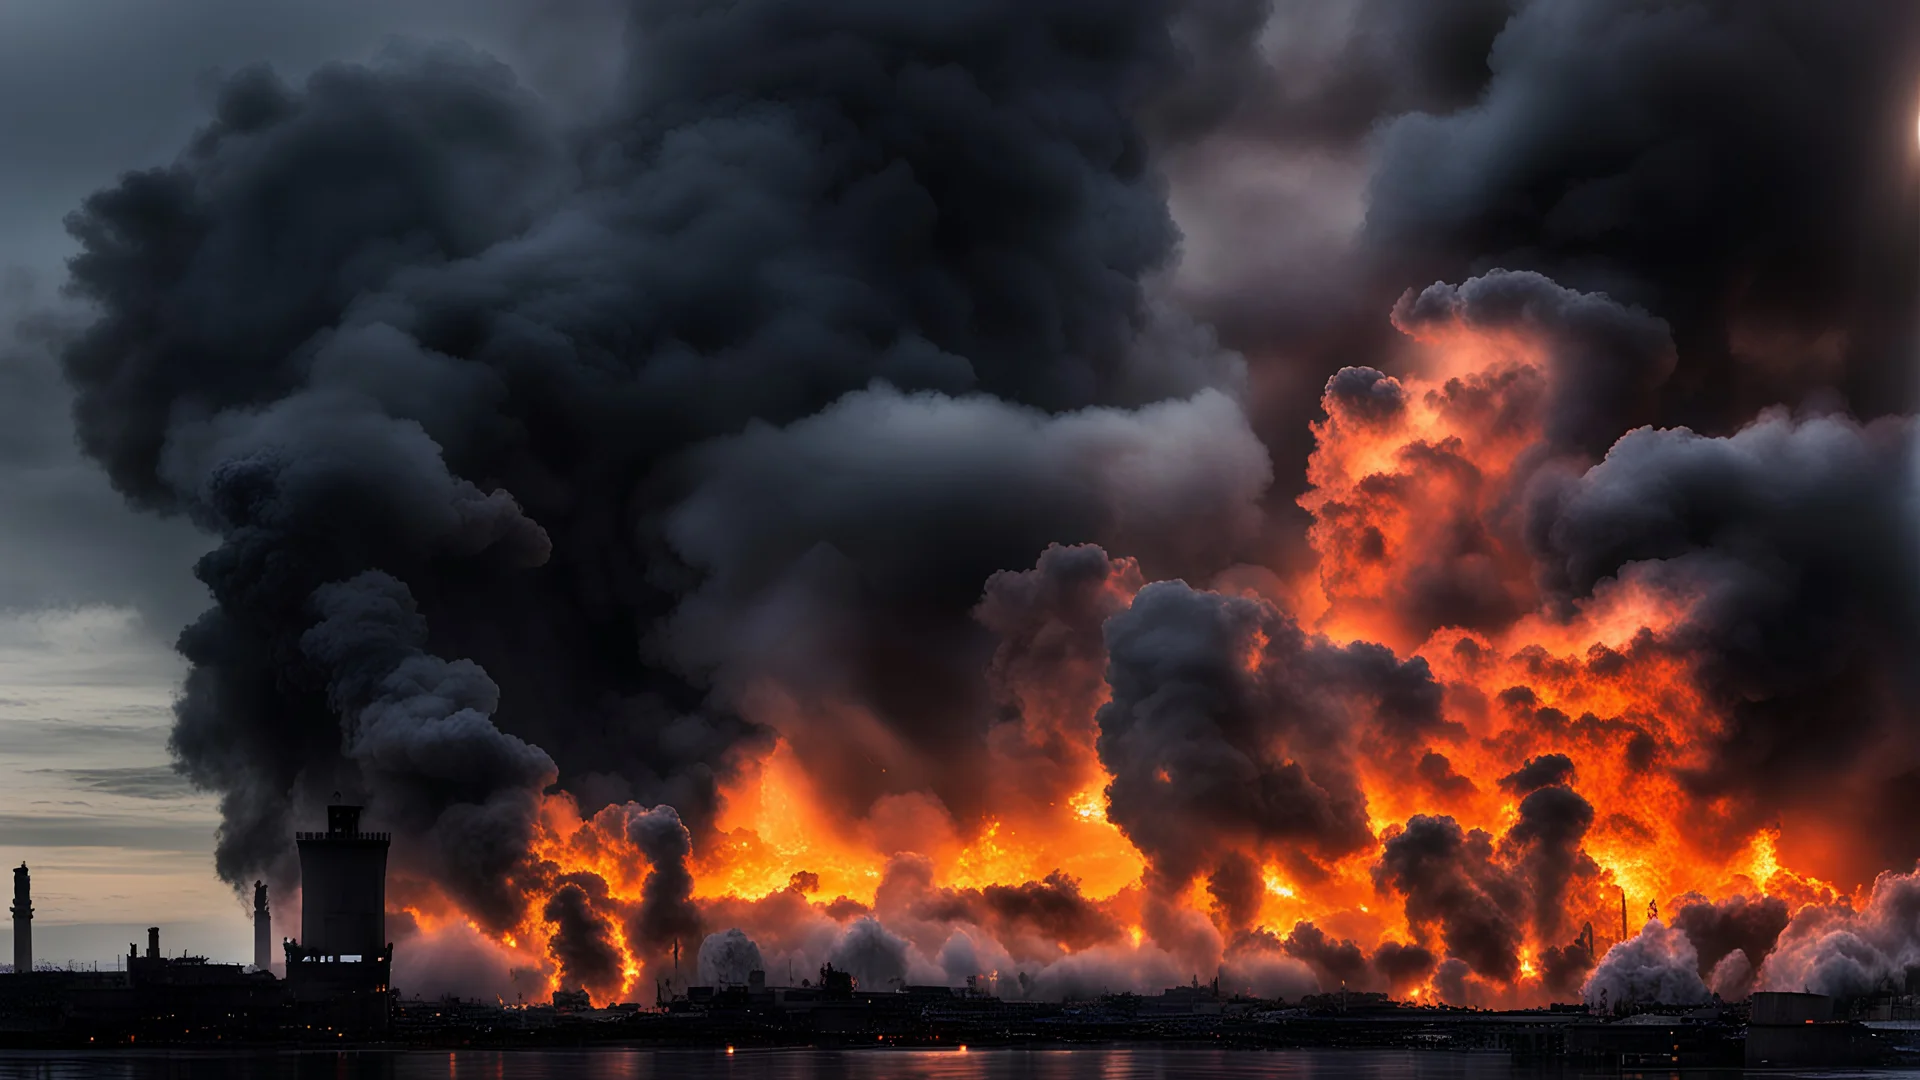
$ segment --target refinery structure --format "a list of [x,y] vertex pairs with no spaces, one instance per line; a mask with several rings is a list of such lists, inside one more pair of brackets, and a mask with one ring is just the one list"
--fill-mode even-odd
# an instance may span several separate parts
[[[758,962],[717,985],[685,985],[680,976],[680,941],[673,942],[674,978],[661,980],[651,1003],[594,1002],[584,989],[554,984],[549,1001],[407,1000],[393,982],[395,946],[387,937],[387,873],[392,834],[362,829],[363,807],[338,802],[326,808],[325,829],[295,833],[300,873],[299,934],[275,940],[268,885],[254,882],[251,965],[165,952],[161,926],[148,927],[144,947],[132,942],[116,971],[36,965],[32,922],[48,913],[34,904],[32,870],[24,861],[13,870],[11,971],[0,975],[0,1047],[353,1043],[509,1047],[607,1043],[720,1047],[810,1045],[952,1048],[1124,1041],[1194,1041],[1245,1047],[1353,1047],[1504,1052],[1518,1058],[1630,1068],[1875,1064],[1920,1060],[1920,966],[1866,998],[1842,999],[1807,993],[1757,992],[1747,1000],[1676,1006],[1639,1001],[1502,1010],[1392,1001],[1380,992],[1316,993],[1291,1001],[1235,994],[1201,978],[1152,996],[1104,992],[1072,1001],[1004,999],[991,977],[968,977],[963,985],[866,985],[828,963],[812,977],[773,986]],[[1621,942],[1631,935],[1625,892],[1618,900]],[[1591,953],[1596,932],[1589,922],[1581,935]]]
[[15,972],[33,971],[31,881],[28,866],[23,862],[14,872],[14,898],[10,909],[13,920],[13,963]]
[[361,831],[359,806],[329,805],[326,831],[297,833],[303,897],[300,937],[282,940],[283,978],[274,974],[274,943],[267,885],[256,881],[253,898],[253,964],[213,963],[203,956],[167,955],[161,948],[161,927],[148,927],[144,952],[131,943],[120,971],[38,968],[33,958],[31,873],[26,863],[14,869],[12,973],[0,978],[0,1039],[118,1041],[185,1039],[282,1038],[294,1033],[325,1038],[378,1037],[390,1027],[393,995],[389,985],[393,947],[385,938],[385,877],[390,835]]
[[1684,1007],[1624,1003],[1609,1010],[1573,1005],[1515,1011],[1398,1003],[1379,993],[1314,994],[1292,1002],[1235,995],[1198,980],[1151,997],[1124,993],[1058,1002],[1001,999],[993,982],[968,978],[966,986],[865,986],[830,964],[797,985],[773,986],[758,968],[737,985],[691,986],[663,983],[652,1005],[593,1003],[583,990],[555,989],[550,1003],[405,1000],[392,985],[394,945],[386,940],[386,871],[391,835],[361,830],[360,806],[329,805],[325,831],[297,833],[302,893],[300,934],[278,943],[284,967],[277,976],[268,888],[254,883],[253,963],[246,966],[163,952],[160,927],[148,927],[144,950],[131,943],[120,971],[78,970],[34,965],[32,875],[25,863],[14,869],[12,972],[0,977],[0,1046],[398,1043],[437,1046],[534,1046],[606,1043],[713,1046],[758,1045],[912,1046],[963,1050],[970,1046],[1209,1040],[1213,1045],[1259,1047],[1333,1046],[1506,1052],[1516,1058],[1630,1067],[1883,1063],[1920,1057],[1920,978],[1869,999],[1847,1001],[1805,993],[1757,993],[1749,1001]]

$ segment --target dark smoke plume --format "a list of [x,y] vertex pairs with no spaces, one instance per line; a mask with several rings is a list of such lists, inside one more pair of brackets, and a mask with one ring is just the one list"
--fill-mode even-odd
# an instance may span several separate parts
[[553,927],[549,949],[558,965],[561,982],[565,988],[586,990],[601,1000],[620,991],[623,975],[623,958],[612,940],[612,924],[602,910],[609,900],[604,882],[594,875],[578,874],[554,891],[545,904],[541,917]]
[[554,763],[543,751],[497,729],[489,718],[498,705],[499,691],[483,671],[469,661],[448,662],[422,652],[428,631],[404,585],[383,573],[368,571],[346,582],[321,586],[312,594],[319,620],[298,639],[303,652],[327,677],[327,700],[341,716],[344,752],[373,792],[373,810],[409,836],[426,839],[435,879],[451,890],[467,909],[499,929],[513,925],[517,887],[531,872],[524,855],[531,838],[541,790],[555,779]]
[[1758,970],[1773,950],[1790,917],[1787,902],[1777,897],[1762,897],[1753,899],[1740,895],[1718,902],[1698,898],[1684,904],[1673,914],[1673,926],[1685,933],[1698,954],[1700,973],[1703,977],[1711,975],[1722,961],[1738,952],[1749,973]]
[[1261,867],[1255,860],[1238,851],[1224,855],[1208,876],[1206,888],[1212,902],[1215,920],[1224,932],[1249,927],[1258,914],[1261,900],[1266,890]]
[[1460,961],[1471,972],[1502,981],[1512,980],[1519,972],[1519,949],[1524,941],[1525,895],[1522,886],[1503,868],[1495,864],[1493,838],[1482,830],[1465,831],[1450,817],[1415,816],[1397,836],[1388,839],[1373,877],[1378,888],[1404,894],[1408,922],[1417,928],[1436,927],[1449,959]]
[[1056,943],[1074,952],[1116,940],[1123,935],[1118,919],[1083,896],[1076,880],[1055,870],[1040,881],[1015,886],[989,885],[982,892],[984,902],[1009,948],[1015,950],[1021,937],[1029,934],[1045,942]]
[[1175,890],[1234,850],[1298,862],[1331,859],[1355,852],[1372,842],[1355,768],[1357,730],[1364,725],[1398,742],[1441,726],[1439,689],[1423,660],[1398,661],[1385,649],[1363,643],[1340,647],[1309,636],[1281,612],[1265,602],[1196,591],[1176,581],[1151,584],[1106,625],[1112,700],[1098,712],[1100,759],[1113,776],[1109,815],[1148,858],[1153,888]]
[[1567,895],[1574,881],[1591,881],[1599,876],[1599,868],[1580,846],[1595,818],[1593,805],[1569,787],[1551,784],[1537,789],[1520,800],[1518,819],[1501,840],[1502,853],[1524,880],[1533,898],[1532,926],[1537,940],[1549,942],[1561,939]]
[[1658,312],[1673,324],[1684,363],[1657,419],[1719,428],[1820,385],[1841,391],[1866,415],[1907,407],[1910,275],[1891,281],[1873,269],[1892,260],[1893,222],[1913,220],[1903,164],[1911,129],[1916,13],[1906,5],[1717,0],[1696,4],[1618,0],[1525,0],[1483,54],[1492,71],[1476,99],[1455,108],[1416,107],[1383,123],[1374,138],[1365,238],[1387,278],[1455,279],[1493,265],[1539,271],[1577,289],[1605,292]]
[[[396,47],[371,64],[326,66],[299,88],[252,69],[221,86],[212,119],[171,165],[128,175],[73,214],[73,285],[98,316],[65,353],[81,443],[136,505],[191,517],[221,540],[197,570],[216,606],[180,639],[192,667],[173,736],[181,768],[223,799],[218,868],[229,882],[289,873],[287,836],[332,787],[360,791],[398,829],[480,830],[487,842],[440,842],[440,870],[456,890],[481,889],[525,857],[523,821],[491,794],[502,746],[540,747],[554,775],[513,774],[522,799],[555,781],[590,813],[612,802],[675,806],[696,835],[710,828],[718,787],[780,720],[796,751],[856,815],[893,785],[831,735],[840,707],[876,716],[911,767],[962,818],[979,810],[973,732],[990,708],[976,677],[992,643],[968,617],[982,581],[1058,540],[1120,543],[1164,572],[1212,572],[1252,536],[1270,465],[1233,401],[1239,362],[1143,292],[1142,279],[1169,264],[1176,236],[1138,119],[1149,112],[1203,115],[1173,101],[1234,43],[1233,26],[1159,1],[889,4],[752,0],[718,9],[679,0],[632,0],[622,97],[590,125],[563,124],[501,65],[457,48]],[[342,638],[321,657],[303,648],[322,588],[383,573],[411,594],[420,651],[473,661],[492,679],[491,724],[436,725],[443,770],[473,762],[475,774],[419,783],[352,751],[356,720],[328,704],[329,664],[363,649]],[[767,680],[787,684],[800,716],[750,716],[741,695]],[[647,916],[639,936],[652,943],[691,924]],[[511,922],[523,900],[492,898],[488,920]],[[1183,45],[1175,27],[1216,28]]]
[[1511,983],[1520,972],[1520,948],[1531,940],[1540,959],[1540,975],[1550,994],[1565,995],[1577,988],[1594,959],[1588,946],[1566,942],[1569,897],[1599,879],[1601,871],[1581,845],[1595,818],[1591,803],[1563,783],[1573,771],[1570,760],[1532,761],[1513,776],[1527,776],[1530,783],[1517,785],[1511,775],[1505,786],[1531,788],[1519,804],[1517,821],[1497,840],[1483,829],[1465,830],[1450,817],[1416,816],[1386,841],[1372,875],[1377,889],[1403,896],[1408,923],[1422,936],[1436,931],[1447,957],[1466,966],[1454,974]]
[[1379,947],[1372,958],[1372,964],[1387,984],[1389,992],[1398,994],[1425,981],[1436,966],[1436,956],[1423,946],[1389,941]]
[[1313,970],[1324,990],[1350,986],[1362,990],[1371,982],[1369,958],[1356,943],[1348,939],[1334,940],[1312,923],[1302,922],[1296,924],[1280,944],[1286,953],[1307,963]]
[[[1545,583],[1569,597],[1587,596],[1606,578],[1624,577],[1688,602],[1688,618],[1662,645],[1693,663],[1701,692],[1732,721],[1723,731],[1705,735],[1710,753],[1683,775],[1690,788],[1728,808],[1725,820],[1702,824],[1747,833],[1773,819],[1851,820],[1866,842],[1815,851],[1812,871],[1855,878],[1920,855],[1920,835],[1905,816],[1887,812],[1903,805],[1903,774],[1920,764],[1900,733],[1920,694],[1905,658],[1920,642],[1920,569],[1910,555],[1920,543],[1910,505],[1914,461],[1911,425],[1890,420],[1863,425],[1841,417],[1799,418],[1775,411],[1728,438],[1710,438],[1685,430],[1641,430],[1625,435],[1598,466],[1576,478],[1540,486],[1532,511],[1531,536]],[[1835,801],[1831,792],[1845,786],[1859,797]],[[1814,722],[1822,737],[1802,737]]]
[[1512,794],[1524,796],[1548,786],[1568,783],[1573,777],[1574,767],[1570,758],[1563,754],[1550,754],[1530,759],[1519,769],[1500,779],[1501,787]]
[[644,810],[631,805],[625,808],[627,837],[635,849],[645,856],[650,866],[642,884],[640,903],[632,918],[628,939],[656,955],[675,943],[688,944],[700,936],[701,914],[692,899],[694,880],[688,864],[692,849],[690,836],[674,807],[662,806]]
[[[562,979],[600,991],[618,976],[615,927],[645,961],[699,940],[740,963],[844,965],[870,987],[1029,966],[1036,996],[1183,981],[1198,969],[1281,994],[1348,981],[1476,1001],[1533,957],[1545,991],[1676,1002],[1763,985],[1860,993],[1897,984],[1919,960],[1909,876],[1883,875],[1863,912],[1822,896],[1789,919],[1779,898],[1689,904],[1598,960],[1577,908],[1605,874],[1582,848],[1590,832],[1652,837],[1626,812],[1597,816],[1575,779],[1677,780],[1695,802],[1686,841],[1719,855],[1776,820],[1793,866],[1854,883],[1920,856],[1915,475],[1913,347],[1909,138],[1920,19],[1911,4],[1780,0],[1106,0],[630,0],[618,89],[587,119],[563,116],[496,62],[457,47],[396,46],[369,64],[326,66],[297,88],[258,68],[222,82],[207,123],[169,165],[126,175],[73,214],[72,287],[93,321],[62,344],[79,443],[134,506],[191,520],[219,543],[194,569],[213,605],[178,638],[189,665],[170,745],[183,774],[221,799],[220,876],[291,882],[290,836],[336,788],[397,834],[396,896],[445,895],[493,932],[543,917]],[[806,870],[765,897],[694,901],[693,853],[715,837],[721,790],[780,739],[850,830],[904,797],[958,837],[1000,811],[1055,807],[1104,767],[1112,818],[1148,862],[1144,886],[1091,900],[1073,878],[948,889],[925,857],[895,852],[872,904],[823,896]],[[1446,506],[1378,605],[1380,643],[1334,644],[1260,575],[1305,561],[1297,490],[1309,428],[1388,436],[1424,407],[1467,429],[1528,436],[1504,480],[1452,440],[1414,441],[1363,488],[1384,510]],[[1523,650],[1524,686],[1459,693],[1438,681],[1524,617],[1561,618],[1627,589],[1686,612],[1676,626],[1570,660]],[[1415,942],[1362,946],[1303,922],[1283,938],[1258,923],[1269,865],[1306,884],[1377,846],[1373,885],[1402,905]],[[635,903],[534,857],[544,800],[564,796],[646,868]],[[1672,666],[1721,726],[1677,733],[1649,715],[1597,715],[1553,688]],[[1425,815],[1376,835],[1361,776],[1381,768],[1448,805],[1517,800],[1504,836]],[[1527,360],[1411,396],[1419,359],[1458,335]],[[1385,534],[1353,506],[1315,507],[1335,546],[1384,554]],[[1313,172],[1252,219],[1211,192]],[[1511,731],[1475,749],[1454,707],[1511,720]],[[1170,197],[1192,233],[1229,239],[1183,268]],[[1437,632],[1469,631],[1444,664],[1415,654]],[[1525,763],[1496,781],[1473,750]],[[1215,919],[1184,906],[1203,881]]]
[[999,639],[986,675],[997,717],[987,733],[987,746],[995,759],[994,778],[1001,790],[996,801],[1003,809],[1016,802],[1055,803],[1073,793],[1071,788],[1085,773],[1084,748],[1093,741],[1095,712],[1106,697],[1104,623],[1126,607],[1144,583],[1138,564],[1132,559],[1114,559],[1096,545],[1065,547],[1051,545],[1040,556],[1032,570],[996,572],[988,581],[974,616]]

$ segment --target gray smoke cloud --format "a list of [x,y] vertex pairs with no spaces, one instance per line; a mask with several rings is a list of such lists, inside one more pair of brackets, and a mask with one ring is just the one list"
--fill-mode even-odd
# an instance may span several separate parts
[[700,943],[697,959],[699,977],[702,984],[710,986],[743,986],[748,984],[750,974],[755,971],[765,972],[765,964],[758,946],[742,929],[733,928],[726,931],[709,935]]
[[1698,969],[1698,955],[1684,932],[1664,925],[1658,920],[1649,920],[1636,936],[1614,945],[1600,960],[1582,991],[1587,1004],[1612,1008],[1640,1004],[1701,1004],[1712,996]]
[[1728,1001],[1739,1001],[1747,999],[1753,991],[1758,974],[1757,969],[1742,949],[1736,949],[1724,956],[1714,966],[1706,978],[1706,982],[1715,997]]
[[888,930],[876,919],[867,916],[849,924],[829,955],[829,962],[839,969],[850,973],[861,988],[878,991],[895,988],[905,981],[908,969],[908,943]]
[[1857,911],[1845,903],[1813,904],[1801,909],[1781,933],[1772,953],[1759,968],[1758,981],[1760,989],[1827,994],[1843,998],[1890,990],[1903,991],[1911,972],[1920,968],[1920,872],[1888,873],[1876,878],[1865,907]]

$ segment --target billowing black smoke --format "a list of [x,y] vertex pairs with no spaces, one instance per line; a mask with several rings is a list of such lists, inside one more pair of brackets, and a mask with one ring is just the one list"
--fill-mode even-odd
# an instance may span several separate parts
[[[1361,643],[1340,647],[1304,633],[1291,619],[1264,601],[1193,590],[1180,580],[1151,584],[1106,625],[1112,700],[1098,712],[1100,760],[1112,775],[1109,816],[1149,860],[1149,887],[1164,894],[1180,889],[1204,872],[1245,878],[1241,862],[1246,852],[1279,862],[1312,879],[1322,863],[1359,851],[1373,842],[1355,761],[1362,732],[1374,732],[1391,747],[1441,728],[1440,689],[1423,660],[1400,661],[1382,647]],[[1245,911],[1244,886],[1236,883],[1217,891],[1230,911]]]
[[1509,982],[1519,973],[1519,950],[1524,941],[1525,894],[1521,884],[1495,862],[1493,838],[1482,830],[1463,830],[1452,818],[1415,816],[1398,835],[1388,839],[1374,876],[1379,888],[1404,894],[1408,923],[1419,930],[1435,930],[1447,957],[1486,977]]
[[[1714,990],[1731,999],[1746,996],[1741,991],[1770,955],[1789,922],[1790,913],[1786,901],[1775,897],[1751,898],[1736,896],[1717,903],[1694,897],[1675,912],[1672,925],[1686,934],[1698,954],[1700,974]],[[1719,970],[1731,980],[1722,984],[1710,977]],[[1735,960],[1732,965],[1723,968],[1727,960]]]
[[539,791],[556,778],[554,763],[542,750],[496,728],[489,718],[500,702],[498,687],[471,661],[448,662],[421,651],[428,633],[405,586],[385,573],[370,570],[344,582],[323,585],[314,591],[313,606],[320,619],[299,638],[302,652],[327,678],[327,700],[340,715],[343,754],[358,767],[360,779],[380,794],[383,815],[403,832],[429,840],[432,877],[450,889],[468,910],[492,925],[511,925],[519,886],[532,871],[526,858]]
[[1910,138],[1917,13],[1907,6],[1858,3],[1805,5],[1786,0],[1639,3],[1634,0],[1521,0],[1486,55],[1491,73],[1473,102],[1397,115],[1377,132],[1366,227],[1370,243],[1395,276],[1458,278],[1491,264],[1544,272],[1577,289],[1600,290],[1659,312],[1673,323],[1686,365],[1660,419],[1716,427],[1741,422],[1756,409],[1822,386],[1842,391],[1865,413],[1905,408],[1914,385],[1905,358],[1912,333],[1904,318],[1913,279],[1890,281],[1874,269],[1900,249],[1890,246],[1891,223],[1913,220],[1902,167]]
[[629,926],[629,940],[656,955],[671,945],[688,944],[699,938],[701,916],[693,901],[694,879],[688,863],[692,853],[691,836],[673,807],[664,805],[644,810],[631,804],[625,807],[627,841],[646,859],[649,869],[642,883],[641,896]]
[[[1163,573],[1217,569],[1252,535],[1270,466],[1235,404],[1239,362],[1144,292],[1144,277],[1168,264],[1176,238],[1139,118],[1204,115],[1197,79],[1237,37],[1176,41],[1175,27],[1238,26],[1161,0],[932,3],[634,0],[622,97],[591,125],[564,124],[497,63],[457,48],[396,47],[369,66],[327,66],[298,88],[253,69],[224,83],[212,119],[170,166],[128,175],[73,214],[73,283],[98,316],[65,354],[82,444],[136,505],[190,516],[221,541],[196,570],[216,604],[179,642],[192,664],[172,743],[183,770],[223,798],[218,867],[228,881],[287,876],[290,831],[333,788],[358,796],[494,927],[515,920],[532,806],[556,782],[591,811],[612,802],[675,807],[696,835],[710,827],[718,785],[771,735],[743,696],[773,682],[795,708],[779,718],[797,753],[854,814],[897,785],[929,786],[958,816],[974,812],[989,633],[967,617],[990,573],[1027,564],[1050,542],[1115,541]],[[835,733],[840,708],[879,718],[912,768],[877,770]],[[663,882],[634,929],[650,945],[695,934],[681,885]]]
[[[1913,264],[1904,254],[1914,217],[1908,177],[1920,13],[1902,4],[1722,0],[1355,0],[1318,5],[1275,5],[1256,68],[1233,67],[1241,95],[1224,120],[1173,158],[1183,225],[1203,237],[1242,238],[1250,227],[1291,243],[1234,248],[1191,276],[1189,297],[1256,366],[1256,375],[1307,396],[1329,372],[1388,343],[1376,315],[1409,286],[1465,279],[1495,266],[1541,272],[1570,287],[1606,293],[1657,312],[1674,325],[1682,367],[1659,405],[1659,421],[1726,430],[1766,405],[1829,392],[1866,417],[1910,408]],[[1301,456],[1313,402],[1295,399],[1263,417],[1262,433]]]
[[612,938],[613,924],[606,910],[610,901],[604,881],[592,874],[580,874],[563,884],[550,895],[540,915],[553,928],[548,947],[557,965],[562,988],[588,991],[591,995],[617,994],[622,984],[624,959]]
[[[1722,815],[1699,822],[1705,836],[1745,835],[1779,816],[1834,822],[1855,838],[1814,851],[1813,871],[1864,880],[1888,865],[1904,866],[1920,855],[1920,832],[1904,809],[1913,805],[1910,780],[1920,763],[1908,734],[1920,689],[1905,658],[1920,646],[1919,522],[1915,516],[1912,425],[1889,419],[1865,425],[1839,416],[1800,417],[1773,411],[1731,437],[1707,438],[1685,430],[1640,430],[1624,436],[1600,465],[1576,478],[1539,486],[1531,513],[1542,578],[1565,596],[1587,596],[1602,579],[1622,577],[1686,602],[1689,615],[1665,646],[1689,657],[1702,693],[1731,722],[1706,736],[1707,752],[1679,775]],[[1831,793],[1844,784],[1855,796],[1835,801]],[[1812,722],[1821,737],[1805,738]]]
[[1419,815],[1388,836],[1371,874],[1378,890],[1403,897],[1407,922],[1422,939],[1435,939],[1462,994],[1447,1000],[1471,1000],[1465,980],[1473,976],[1501,983],[1512,982],[1522,971],[1522,947],[1531,941],[1540,960],[1537,973],[1550,995],[1566,996],[1579,988],[1594,960],[1591,941],[1575,940],[1565,922],[1570,897],[1589,890],[1602,872],[1581,845],[1594,819],[1593,805],[1566,784],[1574,769],[1563,755],[1535,758],[1502,782],[1521,795],[1515,823],[1498,839],[1481,829],[1464,830],[1453,818]]
[[[561,116],[498,63],[456,47],[397,46],[370,64],[327,66],[298,88],[251,69],[221,85],[210,121],[169,166],[127,175],[74,213],[72,283],[95,317],[64,349],[80,443],[135,506],[186,517],[219,539],[195,570],[213,604],[178,640],[190,664],[171,743],[182,771],[221,798],[220,874],[290,881],[290,834],[336,788],[398,833],[397,875],[429,879],[493,932],[518,924],[538,894],[563,980],[609,985],[615,932],[651,956],[741,922],[769,961],[833,960],[872,986],[1031,962],[1049,994],[1221,969],[1270,988],[1353,980],[1465,999],[1535,959],[1546,987],[1680,1001],[1758,984],[1881,988],[1911,965],[1911,881],[1889,877],[1868,913],[1818,906],[1783,934],[1775,901],[1688,907],[1600,960],[1566,909],[1601,873],[1581,847],[1596,822],[1571,757],[1537,755],[1499,781],[1518,817],[1500,837],[1430,814],[1378,835],[1360,780],[1364,760],[1448,802],[1501,795],[1459,771],[1466,739],[1418,645],[1445,628],[1495,635],[1526,615],[1565,616],[1620,581],[1687,613],[1676,628],[1588,655],[1584,674],[1626,680],[1636,665],[1681,665],[1719,729],[1679,734],[1655,717],[1570,716],[1518,685],[1485,702],[1543,733],[1608,730],[1630,778],[1670,769],[1702,807],[1688,841],[1721,853],[1773,818],[1826,821],[1849,842],[1805,844],[1815,872],[1854,878],[1920,857],[1915,655],[1920,643],[1912,423],[1912,317],[1905,165],[1920,18],[1908,4],[1779,0],[1360,0],[1317,7],[1246,0],[632,0],[624,79],[589,122]],[[1394,329],[1414,339],[1523,337],[1544,363],[1435,389],[1433,407],[1501,431],[1540,428],[1495,507],[1464,498],[1382,605],[1401,649],[1329,642],[1279,606],[1223,586],[1215,573],[1241,560],[1285,572],[1303,548],[1293,496],[1311,411],[1384,432],[1410,412]],[[808,900],[818,877],[757,900],[694,902],[693,853],[714,831],[721,787],[779,735],[844,821],[907,791],[965,824],[1012,799],[1057,805],[1095,741],[1115,821],[1149,864],[1137,910],[1087,898],[1065,873],[1017,886],[943,889],[919,855],[895,858],[874,902]],[[1307,923],[1284,935],[1256,926],[1270,865],[1304,888],[1378,843],[1373,879],[1418,940],[1364,949]],[[639,901],[616,904],[592,874],[564,878],[533,854],[543,798],[559,790],[647,861]],[[1299,150],[1331,171],[1271,237],[1207,195]],[[1445,440],[1406,447],[1409,466],[1477,493],[1489,477]],[[1194,229],[1230,238],[1182,276],[1169,190]],[[1214,919],[1178,906],[1203,881]],[[1121,955],[1134,923],[1154,945]]]

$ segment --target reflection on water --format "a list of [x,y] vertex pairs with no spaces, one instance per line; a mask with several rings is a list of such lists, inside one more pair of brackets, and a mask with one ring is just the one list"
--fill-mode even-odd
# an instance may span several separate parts
[[[669,1051],[616,1049],[515,1051],[299,1053],[76,1053],[0,1052],[0,1080],[466,1080],[1239,1080],[1259,1077],[1298,1080],[1565,1080],[1606,1074],[1570,1066],[1517,1064],[1500,1055],[1319,1050],[1260,1051],[1173,1047],[1113,1047],[1065,1049],[979,1049],[968,1051],[811,1050]],[[1771,1080],[1789,1080],[1796,1076],[1882,1080],[1920,1075],[1910,1069],[1753,1075]],[[1742,1073],[1692,1071],[1685,1080],[1738,1080]]]

